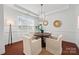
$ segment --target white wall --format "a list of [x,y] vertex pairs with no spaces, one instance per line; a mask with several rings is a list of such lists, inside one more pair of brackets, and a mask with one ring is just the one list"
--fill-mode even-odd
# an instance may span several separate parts
[[[51,35],[56,35],[57,36],[61,34],[63,35],[63,39],[66,41],[72,42],[76,43],[76,28],[75,30],[76,26],[75,13],[75,11],[73,10],[75,10],[73,5],[69,5],[69,8],[58,12],[52,13],[51,15],[47,16],[48,24],[49,25],[44,28],[46,28],[45,31],[50,32],[53,34]],[[62,24],[60,28],[55,28],[53,25],[54,20],[59,20],[63,23]]]
[[5,46],[4,42],[5,40],[3,39],[4,35],[3,37],[4,32],[3,34],[4,26],[3,28],[4,24],[4,18],[3,9],[3,5],[0,5],[0,54],[4,54],[5,52]]
[[[64,10],[59,11],[51,14],[52,15],[47,16],[48,24],[48,26],[45,26],[44,29],[46,32],[50,32],[55,35],[57,35],[62,34],[65,41],[73,42],[79,44],[79,38],[78,34],[79,36],[78,32],[79,32],[77,28],[77,16],[79,16],[79,5],[75,6],[77,5],[69,5],[69,8]],[[17,16],[22,16],[26,17],[26,15],[11,8],[5,6],[4,11],[5,18],[4,16],[5,21],[4,21],[6,24],[6,20],[9,19],[14,20],[17,26],[17,21],[18,23],[17,18]],[[53,25],[54,20],[60,20],[62,22],[62,26],[59,28],[55,28]],[[20,33],[13,32],[17,34],[12,35],[14,36],[13,37],[14,42],[18,41],[21,39],[16,39],[22,36],[18,35]],[[7,45],[8,41],[8,34],[6,37],[5,43],[6,42]],[[35,21],[36,23],[39,21]]]
[[[13,42],[16,42],[22,40],[21,38],[22,38],[23,31],[22,33],[21,30],[20,31],[18,23],[19,21],[19,17],[17,16],[21,16],[24,17],[29,20],[31,19],[35,21],[33,22],[38,22],[35,20],[37,19],[31,16],[28,16],[28,15],[20,12],[14,9],[7,6],[4,6],[4,25],[5,39],[5,44],[9,43],[8,42],[9,32],[8,34],[9,30],[9,26],[7,26],[7,22],[6,24],[7,20],[13,20],[15,24],[14,25],[13,27],[12,25],[12,30],[13,38]],[[31,31],[33,30],[31,29],[30,29]],[[27,34],[26,31],[25,34]],[[36,24],[35,23],[35,25],[36,25]]]
[[77,23],[78,25],[78,21],[79,11],[79,5],[74,5],[77,7],[75,7],[76,19],[76,26],[77,24],[76,29],[76,41],[79,48],[79,29]]

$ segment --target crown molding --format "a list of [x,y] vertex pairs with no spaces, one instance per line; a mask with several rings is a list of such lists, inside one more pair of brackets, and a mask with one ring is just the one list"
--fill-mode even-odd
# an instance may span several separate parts
[[[39,14],[32,12],[32,11],[22,7],[19,5],[14,4],[13,6],[7,5],[10,6],[12,8],[13,8],[18,11],[26,15],[29,15],[35,17],[39,17]],[[62,8],[56,9],[52,11],[45,13],[46,16],[49,16],[55,13],[63,11],[68,9],[69,7],[69,5],[66,6]]]
[[33,12],[22,7],[18,5],[14,4],[15,5],[3,5],[9,7],[16,10],[21,13],[25,15],[29,15],[34,17],[38,17],[39,15]]
[[15,8],[22,10],[20,11],[26,12],[33,15],[37,16],[39,15],[25,8],[15,4],[14,7],[17,7]]

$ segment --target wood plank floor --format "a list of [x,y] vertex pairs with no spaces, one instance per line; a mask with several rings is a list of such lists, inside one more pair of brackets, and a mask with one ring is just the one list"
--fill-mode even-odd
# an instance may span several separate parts
[[24,55],[23,52],[23,41],[18,41],[20,42],[14,43],[11,45],[6,45],[5,48],[5,52],[6,50],[5,55]]
[[63,41],[62,44],[63,52],[62,50],[62,55],[79,55],[79,49],[76,45],[76,44],[69,42]]
[[[23,41],[21,41],[16,43],[15,43],[11,45],[7,45],[5,46],[6,50],[5,54],[3,55],[24,55],[23,52]],[[73,43],[63,41],[62,48],[63,48],[62,55],[79,55],[79,50],[75,44]],[[52,54],[45,50],[45,49],[44,47],[39,55],[54,55]]]
[[40,54],[38,55],[52,55],[54,54],[50,53],[48,51],[47,52],[45,48],[42,48],[42,50]]

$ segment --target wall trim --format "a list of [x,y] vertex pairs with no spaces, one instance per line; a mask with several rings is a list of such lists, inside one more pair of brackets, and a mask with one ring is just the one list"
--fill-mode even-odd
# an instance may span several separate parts
[[14,7],[21,10],[22,11],[27,12],[36,16],[39,16],[37,14],[27,9],[25,9],[25,8],[15,4]]
[[17,5],[18,6],[14,5],[4,5],[4,7],[8,7],[13,9],[25,15],[28,15],[33,17],[37,17],[39,16],[35,13],[22,7]]

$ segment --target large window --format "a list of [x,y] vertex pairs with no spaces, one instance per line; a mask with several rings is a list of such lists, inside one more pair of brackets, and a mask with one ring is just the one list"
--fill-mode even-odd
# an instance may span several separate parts
[[31,17],[27,17],[19,16],[19,25],[31,26],[34,26],[34,21]]
[[18,24],[19,28],[22,32],[23,33],[27,33],[27,34],[31,32],[34,32],[35,28],[34,27],[35,23],[34,19],[30,16],[25,16],[27,17],[21,16],[19,16],[18,21],[19,19]]

